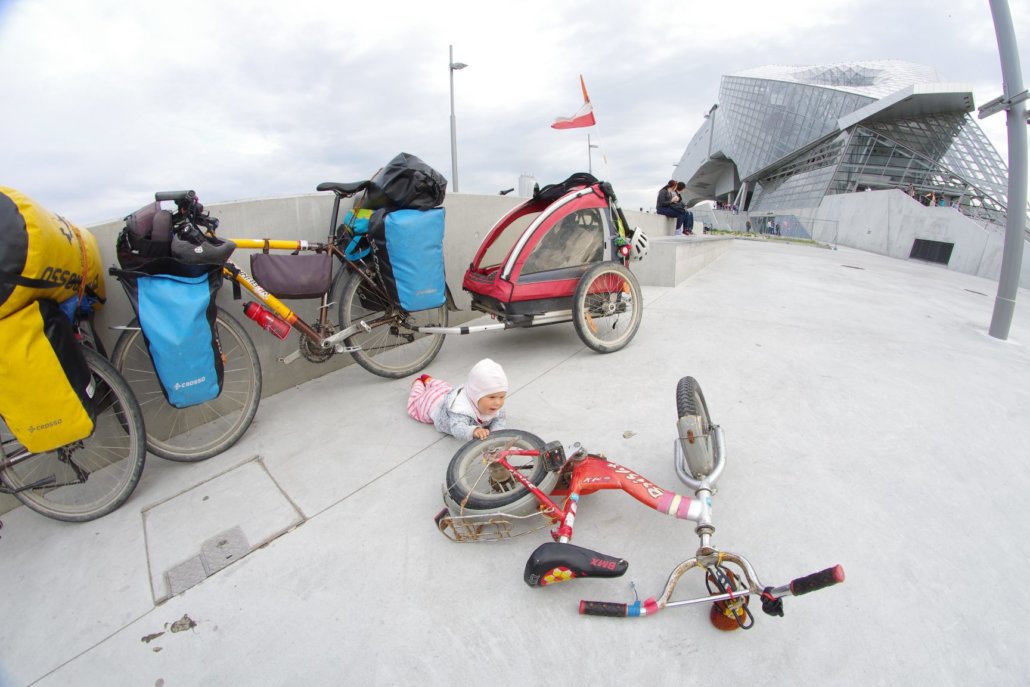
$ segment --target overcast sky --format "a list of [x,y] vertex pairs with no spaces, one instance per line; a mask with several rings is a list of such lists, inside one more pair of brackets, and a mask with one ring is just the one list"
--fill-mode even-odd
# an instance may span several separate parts
[[[587,134],[599,148],[593,151],[593,173],[611,181],[625,208],[653,207],[655,197],[717,96],[721,75],[768,64],[821,64],[874,59],[899,59],[932,66],[947,80],[971,85],[978,106],[1002,94],[1001,68],[988,0],[865,0],[819,0],[644,3],[637,0],[370,2],[339,0],[178,0],[164,3],[129,0],[0,0],[0,184],[14,187],[80,225],[121,218],[153,198],[154,191],[193,188],[206,203],[313,192],[318,182],[364,180],[400,151],[413,153],[451,179],[448,45],[468,68],[454,73],[460,192],[489,195],[515,186],[524,172],[546,185],[588,167]],[[554,118],[572,116],[582,103],[578,78],[584,76],[598,124],[590,129],[551,130]],[[1030,2],[1009,0],[1017,36],[1030,37]],[[1006,160],[1005,113],[980,122]],[[1020,46],[1024,83],[1029,77],[1026,40]]]

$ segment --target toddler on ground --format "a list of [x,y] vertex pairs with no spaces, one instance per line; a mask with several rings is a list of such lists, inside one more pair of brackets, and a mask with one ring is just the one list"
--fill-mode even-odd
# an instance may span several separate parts
[[503,429],[505,421],[505,413],[503,409],[508,387],[507,378],[501,366],[490,359],[483,359],[474,365],[470,371],[465,385],[454,387],[445,381],[423,374],[412,383],[407,404],[407,413],[413,418],[421,422],[434,425],[438,430],[465,441],[486,438],[492,430]]

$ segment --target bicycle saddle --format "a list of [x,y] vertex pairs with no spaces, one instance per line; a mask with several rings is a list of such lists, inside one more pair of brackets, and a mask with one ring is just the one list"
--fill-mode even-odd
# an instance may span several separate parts
[[608,578],[622,576],[628,569],[628,561],[568,543],[549,542],[541,545],[533,552],[527,561],[524,573],[524,580],[528,586],[544,586],[581,577],[603,577]]
[[346,196],[353,195],[366,189],[370,183],[369,179],[364,181],[343,183],[337,182],[324,182],[319,184],[316,188],[317,191],[331,191],[338,192]]

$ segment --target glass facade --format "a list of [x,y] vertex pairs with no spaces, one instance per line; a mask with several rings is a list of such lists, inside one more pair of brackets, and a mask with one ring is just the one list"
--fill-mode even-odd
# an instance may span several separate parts
[[[1003,224],[1006,206],[1007,168],[975,120],[964,110],[916,114],[920,108],[892,107],[906,100],[897,97],[869,110],[869,116],[840,130],[840,120],[901,90],[942,80],[932,68],[903,62],[883,61],[811,67],[763,67],[723,77],[714,117],[697,133],[708,138],[708,153],[699,159],[700,146],[694,139],[676,171],[677,178],[687,181],[692,200],[728,200],[745,184],[749,195],[743,206],[752,211],[817,207],[825,195],[896,188],[906,190],[925,203],[952,205],[970,216]],[[735,165],[737,189],[712,189],[700,183],[694,188],[687,179],[707,160],[729,160]],[[914,98],[937,96],[935,88],[926,88],[927,96],[916,94]]]

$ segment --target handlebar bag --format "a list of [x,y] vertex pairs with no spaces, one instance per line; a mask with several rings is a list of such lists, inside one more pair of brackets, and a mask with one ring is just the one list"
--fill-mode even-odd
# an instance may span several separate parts
[[169,211],[160,209],[160,204],[155,201],[124,217],[125,225],[117,238],[116,251],[119,263],[125,269],[136,269],[156,259],[171,257],[172,217]]
[[100,253],[97,241],[93,234],[50,212],[21,192],[0,185],[0,319],[20,310],[29,303],[38,299],[50,299],[61,302],[76,294],[81,284],[102,301],[105,294]]
[[251,255],[251,271],[254,278],[264,289],[281,299],[300,299],[319,298],[329,290],[331,284],[332,264],[332,255],[328,253],[306,254],[277,254],[256,253]]
[[445,222],[445,211],[442,207],[423,211],[410,209],[389,211],[381,209],[374,212],[369,223],[369,232],[374,248],[376,262],[390,297],[406,311],[412,312],[439,307],[446,302],[446,288],[443,246]]
[[401,152],[370,179],[365,195],[364,208],[412,209],[426,210],[442,205],[446,192],[447,180],[438,172],[416,156]]
[[180,409],[209,401],[220,396],[224,375],[223,358],[215,324],[217,315],[216,296],[222,280],[220,266],[183,263],[170,258],[153,260],[136,270],[111,269],[110,273],[119,279],[136,313],[149,355],[168,403]]
[[0,339],[5,343],[0,352],[0,413],[16,440],[33,453],[44,453],[87,437],[93,432],[95,419],[93,403],[96,387],[80,345],[76,340],[71,323],[53,299],[39,299],[0,319]]

